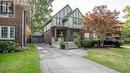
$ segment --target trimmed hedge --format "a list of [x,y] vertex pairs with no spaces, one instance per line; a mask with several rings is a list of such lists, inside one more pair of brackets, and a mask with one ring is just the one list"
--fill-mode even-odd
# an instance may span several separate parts
[[94,46],[99,44],[99,40],[93,40],[86,39],[82,40],[82,41],[81,45],[82,43],[82,47],[96,47]]
[[60,49],[65,49],[65,44],[63,43],[64,44],[60,44]]
[[126,45],[127,44],[130,44],[130,40],[125,40]]
[[16,43],[13,41],[0,41],[0,53],[5,53],[12,52],[16,51]]

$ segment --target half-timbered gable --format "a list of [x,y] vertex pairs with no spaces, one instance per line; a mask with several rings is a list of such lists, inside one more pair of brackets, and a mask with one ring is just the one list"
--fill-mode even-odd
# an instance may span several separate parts
[[82,16],[82,15],[78,8],[76,8],[70,15],[70,17],[69,15],[67,19],[68,21],[66,23],[68,22],[68,27],[70,28],[74,28],[81,29],[81,26],[82,22],[81,24]]
[[45,42],[50,43],[58,42],[59,34],[62,32],[64,36],[64,40],[67,42],[69,41],[73,41],[74,37],[73,34],[74,36],[74,32],[76,32],[80,34],[81,32],[81,23],[82,25],[81,21],[82,15],[79,9],[77,8],[74,10],[71,9],[69,5],[66,5],[66,6],[54,15],[44,26],[44,36]]
[[58,26],[63,25],[62,20],[66,15],[72,11],[72,10],[69,5],[66,5],[66,6],[53,16],[53,22],[52,20],[54,26],[55,25],[60,25]]

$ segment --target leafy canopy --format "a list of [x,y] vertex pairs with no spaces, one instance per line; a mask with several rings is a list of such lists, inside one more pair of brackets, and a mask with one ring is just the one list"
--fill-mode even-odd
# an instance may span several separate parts
[[53,0],[33,0],[30,2],[31,10],[31,21],[30,25],[29,25],[33,33],[34,32],[39,32],[43,31],[43,25],[47,20],[49,16],[50,18],[50,14],[52,11],[51,6],[51,2],[52,4]]
[[84,26],[83,24],[83,30],[89,33],[93,33],[91,34],[96,33],[98,33],[100,36],[101,34],[100,39],[102,35],[102,37],[103,39],[105,35],[103,34],[105,34],[109,31],[110,32],[114,30],[112,29],[115,25],[116,27],[116,24],[119,24],[118,18],[119,12],[115,11],[117,10],[112,11],[108,10],[106,5],[102,5],[100,6],[96,6],[91,13],[87,13],[84,17],[83,15],[83,22]]
[[[90,35],[89,39],[96,39],[94,38],[99,39],[100,39],[100,46],[103,47],[104,45],[104,41],[108,34],[114,34],[112,33],[117,31],[113,28],[117,26],[117,24],[119,24],[118,18],[119,12],[115,11],[117,10],[112,11],[108,10],[106,5],[102,5],[100,6],[96,6],[91,13],[87,14],[84,16],[83,17],[83,30],[87,32],[88,34],[89,32],[89,37]],[[95,33],[96,37],[93,36]],[[97,36],[98,38],[96,38]]]
[[123,37],[125,38],[129,38],[130,40],[130,6],[126,6],[124,10],[125,14],[126,12],[125,18],[127,18],[126,22],[123,24]]

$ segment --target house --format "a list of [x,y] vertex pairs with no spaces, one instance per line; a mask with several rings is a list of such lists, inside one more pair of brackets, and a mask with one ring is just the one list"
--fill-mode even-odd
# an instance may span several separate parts
[[77,8],[73,10],[71,8],[69,5],[67,5],[64,7],[51,18],[49,20],[44,26],[44,41],[47,43],[53,44],[59,41],[58,38],[60,37],[60,33],[62,32],[64,36],[64,41],[67,42],[73,42],[74,38],[73,34],[76,32],[77,34],[78,32],[80,36],[81,34],[81,29],[82,21],[81,23],[82,19],[82,14],[78,8]]
[[16,41],[21,47],[25,47],[26,43],[26,31],[25,33],[26,29],[26,26],[29,20],[28,21],[29,17],[28,19],[29,15],[28,17],[29,11],[29,5],[28,0],[0,0],[0,40],[9,40]]
[[[113,28],[112,26],[112,30],[106,33],[106,38],[115,37],[121,37],[122,35],[122,29],[123,31],[122,23],[118,23],[120,24],[116,24]],[[90,37],[94,39],[98,39],[98,35],[95,33],[91,34],[88,32],[85,31],[83,32],[84,36],[85,39],[89,39]]]

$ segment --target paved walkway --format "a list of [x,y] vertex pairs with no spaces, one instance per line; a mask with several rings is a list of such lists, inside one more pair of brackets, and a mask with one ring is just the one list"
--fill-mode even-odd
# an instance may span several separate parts
[[[40,64],[42,73],[119,73],[113,70],[103,66],[91,61],[81,58],[81,54],[74,53],[72,52],[77,52],[81,50],[76,51],[70,50],[62,50],[46,45],[41,44],[37,44],[35,45],[38,51],[38,53],[40,57]],[[84,52],[83,50],[82,52]]]

